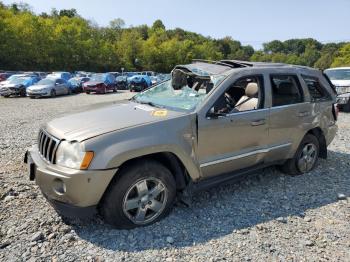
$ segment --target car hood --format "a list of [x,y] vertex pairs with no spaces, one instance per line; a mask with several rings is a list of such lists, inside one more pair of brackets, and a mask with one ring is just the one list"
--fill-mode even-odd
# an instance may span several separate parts
[[85,83],[85,85],[90,86],[95,86],[100,84],[104,84],[104,82],[102,81],[89,81]]
[[40,90],[46,88],[50,88],[53,86],[51,85],[34,85],[27,88],[30,90]]
[[3,88],[13,88],[21,86],[19,85],[21,84],[15,85],[16,84],[12,84],[6,83],[8,84],[2,85],[0,87]]
[[350,86],[350,80],[332,80],[331,83],[332,81],[333,85],[338,86]]
[[121,101],[106,105],[97,105],[90,107],[83,112],[76,113],[52,120],[45,127],[48,132],[59,139],[65,139],[71,141],[81,141],[107,133],[125,129],[154,122],[163,121],[167,119],[176,117],[186,114],[183,112],[171,111],[129,101]]

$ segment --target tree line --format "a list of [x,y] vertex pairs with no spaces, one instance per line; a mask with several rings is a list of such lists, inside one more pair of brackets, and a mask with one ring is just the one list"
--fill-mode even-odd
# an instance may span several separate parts
[[47,71],[60,70],[73,71],[77,70],[96,71],[121,71],[121,67],[128,71],[139,70],[151,70],[159,72],[168,72],[177,64],[189,63],[194,59],[218,60],[223,59],[232,59],[254,61],[279,62],[309,66],[324,69],[331,67],[350,65],[350,43],[331,43],[323,44],[314,39],[292,39],[285,41],[276,40],[263,44],[263,49],[257,51],[248,45],[244,45],[230,37],[215,39],[181,29],[166,29],[161,20],[155,21],[152,26],[145,25],[125,27],[125,22],[121,19],[116,19],[110,22],[109,26],[102,27],[80,16],[75,9],[53,10],[49,13],[35,14],[28,5],[23,3],[7,5],[0,2],[0,69],[11,70],[36,70]]

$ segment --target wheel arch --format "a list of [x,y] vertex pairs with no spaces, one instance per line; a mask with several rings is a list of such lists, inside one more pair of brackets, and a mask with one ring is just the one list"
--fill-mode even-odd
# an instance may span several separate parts
[[325,136],[321,128],[319,127],[315,127],[307,132],[306,134],[310,134],[314,136],[318,139],[320,148],[319,156],[322,158],[326,159],[327,157],[327,145]]
[[156,161],[162,164],[169,169],[174,177],[176,184],[176,191],[180,191],[184,190],[191,181],[191,179],[185,166],[182,162],[174,153],[170,152],[159,152],[157,153],[153,153],[137,157],[127,160],[120,165],[117,172],[116,172],[106,188],[99,202],[101,203],[102,200],[112,184],[119,178],[119,175],[122,170],[129,166],[134,165],[142,161],[149,161],[151,160]]

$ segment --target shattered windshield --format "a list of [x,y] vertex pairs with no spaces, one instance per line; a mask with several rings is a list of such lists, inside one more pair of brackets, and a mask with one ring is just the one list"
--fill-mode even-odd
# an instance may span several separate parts
[[193,110],[196,106],[200,104],[211,90],[217,86],[223,81],[226,76],[218,75],[220,76],[211,76],[210,81],[202,82],[199,88],[196,88],[194,84],[191,87],[187,84],[180,88],[174,89],[172,82],[172,80],[165,81],[135,96],[133,100],[140,103],[144,103],[149,104],[160,107],[167,107],[175,109],[186,110]]

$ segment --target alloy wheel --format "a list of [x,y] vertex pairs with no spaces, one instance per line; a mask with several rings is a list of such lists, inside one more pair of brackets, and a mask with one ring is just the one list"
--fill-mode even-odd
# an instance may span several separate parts
[[298,167],[301,172],[305,173],[310,171],[313,167],[316,161],[318,156],[318,152],[317,148],[314,144],[310,143],[309,143],[304,145],[303,150],[302,150],[298,160]]
[[165,186],[162,181],[156,178],[150,177],[151,178],[141,179],[135,183],[130,187],[125,195],[123,202],[123,211],[126,216],[135,224],[146,224],[151,222],[161,215],[163,211],[166,206],[168,198],[168,192]]

